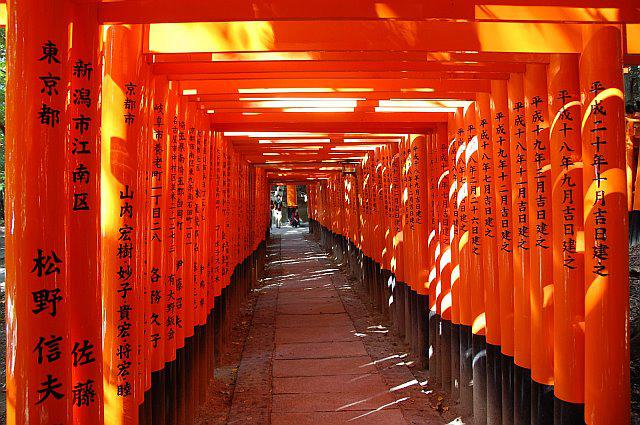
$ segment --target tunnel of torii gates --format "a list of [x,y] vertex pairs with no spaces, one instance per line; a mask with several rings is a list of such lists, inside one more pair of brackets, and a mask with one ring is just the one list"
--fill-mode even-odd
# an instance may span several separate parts
[[6,93],[7,403],[9,424],[78,424],[191,423],[242,299],[262,272],[269,229],[269,189],[272,184],[308,185],[311,232],[348,263],[430,371],[431,385],[449,392],[476,424],[622,424],[630,422],[628,243],[628,211],[637,207],[625,143],[624,66],[640,63],[640,7],[636,0],[451,0],[384,2],[325,0],[185,1],[74,1],[9,0],[1,9],[7,33],[8,84]]

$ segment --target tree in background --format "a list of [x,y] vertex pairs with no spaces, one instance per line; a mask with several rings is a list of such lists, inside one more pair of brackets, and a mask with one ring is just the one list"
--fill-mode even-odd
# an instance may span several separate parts
[[640,66],[631,66],[625,76],[625,87],[626,109],[628,113],[640,112]]

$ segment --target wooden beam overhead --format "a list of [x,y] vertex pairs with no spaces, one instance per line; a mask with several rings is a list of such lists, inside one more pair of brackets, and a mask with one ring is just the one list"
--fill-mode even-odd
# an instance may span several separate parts
[[336,61],[311,60],[307,61],[270,61],[198,62],[159,62],[152,65],[153,73],[160,75],[223,75],[230,74],[238,76],[234,78],[252,78],[252,76],[268,73],[276,73],[307,74],[318,72],[350,72],[365,73],[382,72],[386,73],[397,72],[490,72],[505,73],[524,72],[525,65],[514,63],[486,63],[482,62],[474,63],[422,61]]
[[242,94],[242,97],[254,97],[266,93],[322,93],[345,92],[357,97],[358,93],[365,93],[373,91],[414,91],[424,93],[441,91],[452,92],[490,92],[490,81],[467,79],[462,77],[458,79],[418,79],[396,80],[364,79],[353,78],[348,80],[336,79],[323,79],[287,80],[274,79],[268,80],[216,80],[212,81],[202,80],[184,80],[180,82],[183,95],[198,96],[209,94],[230,93]]
[[346,19],[379,20],[399,19],[410,20],[490,20],[513,21],[581,22],[640,22],[640,11],[637,3],[632,0],[436,0],[425,1],[411,0],[388,2],[372,0],[308,0],[303,2],[296,0],[237,0],[233,1],[215,0],[127,0],[101,2],[99,8],[99,22],[104,23],[140,23],[209,21],[216,22],[243,21],[316,20]]
[[582,51],[583,26],[592,24],[508,22],[411,21],[351,20],[315,21],[273,21],[221,23],[211,22],[168,24],[150,24],[148,52],[156,53],[233,52],[322,51],[331,50],[359,51],[375,50],[434,52],[444,51],[511,52],[536,53],[576,53]]

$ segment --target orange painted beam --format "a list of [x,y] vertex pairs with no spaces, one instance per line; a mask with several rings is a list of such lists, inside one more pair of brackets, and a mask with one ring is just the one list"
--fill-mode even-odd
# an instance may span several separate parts
[[160,53],[297,51],[303,49],[307,51],[342,50],[377,50],[434,52],[441,51],[516,52],[531,53],[576,53],[582,50],[582,30],[588,24],[546,23],[408,21],[399,20],[387,21],[362,21],[357,20],[313,21],[210,22],[150,25],[149,34],[148,52]]
[[226,62],[212,61],[210,55],[207,59],[202,61],[161,62],[153,64],[152,69],[155,74],[167,74],[171,75],[190,74],[223,74],[227,73],[238,74],[244,77],[247,74],[251,75],[255,73],[288,72],[302,73],[315,72],[389,72],[398,71],[445,72],[449,71],[464,72],[524,72],[524,65],[506,62],[502,63],[468,63],[425,61],[423,56],[422,61],[405,61],[345,60],[341,61],[333,60],[317,60],[253,61],[230,61]]
[[570,0],[536,1],[518,0],[492,0],[489,4],[485,4],[481,1],[477,1],[474,12],[475,20],[524,21],[567,22],[640,22],[640,9],[637,2],[630,0],[618,0],[588,1],[578,2]]
[[464,79],[452,80],[430,79],[397,80],[351,79],[347,81],[338,79],[283,80],[277,79],[255,80],[246,80],[225,80],[207,81],[189,80],[181,81],[181,88],[184,95],[196,95],[220,93],[235,93],[252,96],[242,96],[245,97],[254,97],[261,92],[272,92],[276,90],[286,92],[302,92],[306,89],[310,92],[318,91],[322,92],[345,91],[350,90],[351,94],[365,93],[369,90],[396,91],[421,89],[419,90],[457,92],[487,92],[491,89],[488,81]]
[[187,80],[199,81],[206,80],[243,80],[247,79],[256,80],[277,80],[298,81],[308,79],[342,79],[346,80],[353,79],[436,79],[440,78],[451,79],[508,79],[509,74],[505,72],[496,72],[489,69],[482,71],[463,70],[441,71],[388,71],[384,70],[370,71],[318,71],[302,72],[294,71],[254,72],[212,73],[173,73],[167,74],[167,79],[176,81]]
[[438,91],[432,92],[404,91],[398,90],[396,91],[349,92],[307,93],[271,93],[249,94],[227,93],[195,95],[186,97],[188,101],[195,102],[200,102],[204,109],[211,105],[211,109],[215,109],[215,102],[238,102],[244,99],[268,100],[273,99],[301,98],[316,99],[365,98],[369,100],[412,99],[422,99],[475,100],[476,96],[476,92],[458,92]]
[[442,112],[436,113],[375,113],[371,112],[355,113],[297,113],[262,113],[258,115],[245,115],[238,113],[232,113],[210,114],[210,119],[214,129],[221,130],[220,124],[239,123],[279,123],[277,124],[287,123],[294,124],[296,128],[305,130],[309,129],[309,124],[314,123],[369,123],[384,126],[384,123],[394,124],[405,123],[421,123],[424,127],[426,123],[442,122],[446,122],[446,113]]
[[301,2],[294,0],[273,0],[261,2],[239,1],[232,2],[201,0],[184,0],[178,3],[171,0],[145,0],[134,2],[123,1],[100,3],[100,23],[144,23],[167,22],[281,20],[302,19],[405,19],[409,20],[440,19],[522,21],[587,22],[640,22],[640,12],[633,0],[607,1],[590,0],[581,2],[569,0],[494,0],[490,2],[483,0],[467,0],[419,2],[415,0],[389,3],[362,0],[347,2],[336,0],[320,0]]
[[133,2],[124,1],[101,3],[99,19],[101,23],[146,23],[165,22],[224,21],[284,20],[299,19],[394,19],[398,18],[411,19],[449,18],[462,19],[473,19],[473,2],[466,0],[434,0],[427,3],[415,0],[387,3],[364,0],[345,2],[341,0],[317,0],[301,2],[294,0],[274,0],[257,2],[244,0],[231,2],[204,0],[185,0],[178,2],[171,0],[144,0]]
[[234,131],[259,132],[259,131],[288,132],[305,131],[329,133],[334,132],[341,132],[345,133],[356,132],[367,133],[378,132],[401,133],[422,132],[433,124],[429,122],[372,122],[364,121],[352,122],[336,120],[331,120],[327,118],[325,122],[301,122],[280,121],[276,119],[257,121],[245,120],[242,118],[253,118],[262,116],[247,117],[240,114],[231,114],[233,117],[223,117],[221,120],[211,123],[212,130],[226,132]]
[[532,53],[477,52],[473,51],[458,52],[442,51],[425,52],[415,51],[387,51],[370,49],[366,51],[338,51],[334,50],[312,51],[289,51],[213,52],[179,53],[150,53],[146,54],[148,63],[217,62],[215,63],[238,62],[291,62],[302,63],[314,61],[343,62],[388,62],[405,63],[409,62],[428,63],[459,62],[464,63],[479,62],[512,63],[549,63],[548,54]]

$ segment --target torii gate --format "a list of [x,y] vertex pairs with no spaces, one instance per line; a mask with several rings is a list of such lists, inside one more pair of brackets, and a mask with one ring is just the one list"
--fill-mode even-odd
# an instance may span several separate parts
[[[630,419],[627,183],[624,137],[623,65],[640,64],[640,8],[634,0],[540,0],[367,2],[274,0],[231,2],[151,0],[102,2],[9,0],[6,9],[8,82],[7,87],[7,419],[9,424],[190,422],[212,368],[213,323],[234,305],[220,305],[256,265],[266,236],[270,181],[311,183],[310,200],[317,208],[313,219],[364,253],[373,269],[397,274],[402,260],[407,290],[420,298],[450,333],[443,350],[457,347],[452,333],[465,336],[469,350],[487,349],[489,370],[506,357],[513,375],[505,381],[459,364],[456,376],[448,355],[436,359],[443,384],[474,381],[473,389],[455,388],[463,402],[472,397],[475,420],[498,424],[514,408],[514,423],[546,423],[556,401],[561,423],[622,424]],[[393,218],[393,205],[415,220],[424,213],[423,228]],[[405,237],[375,239],[384,223]],[[343,177],[341,163],[362,160],[355,173]],[[411,193],[411,205],[399,205],[400,187]],[[498,420],[496,394],[506,394]],[[357,207],[360,214],[331,215]],[[426,184],[419,194],[410,179]],[[541,408],[530,412],[531,399]]]

